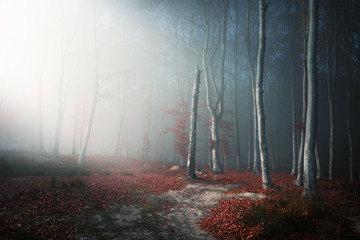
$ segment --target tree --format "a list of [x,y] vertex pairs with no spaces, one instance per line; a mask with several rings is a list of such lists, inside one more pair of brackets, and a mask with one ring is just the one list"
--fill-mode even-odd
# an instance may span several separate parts
[[298,186],[302,186],[303,171],[304,163],[304,151],[305,133],[307,110],[307,94],[308,68],[307,60],[308,34],[308,11],[305,10],[305,5],[303,2],[302,7],[302,26],[303,40],[304,50],[303,67],[302,96],[302,119],[301,123],[297,127],[301,134],[300,141],[300,145],[298,158],[297,179],[293,183]]
[[98,99],[99,83],[99,64],[100,56],[97,43],[98,39],[97,38],[96,21],[97,23],[96,10],[96,0],[95,0],[94,7],[94,37],[95,59],[95,64],[94,71],[95,69],[94,78],[94,88],[92,98],[92,102],[91,107],[90,114],[83,141],[81,147],[77,163],[78,166],[82,166],[85,157],[88,144],[90,137],[92,127]]
[[239,82],[238,75],[238,68],[239,58],[238,54],[239,36],[240,32],[239,30],[240,22],[239,5],[239,1],[235,1],[234,3],[235,11],[235,37],[234,46],[235,58],[234,63],[235,67],[234,69],[235,73],[234,80],[234,106],[233,119],[234,127],[235,147],[236,161],[237,171],[240,171],[240,145],[239,141],[240,139],[239,133],[238,112],[238,80]]
[[199,91],[200,79],[201,73],[198,67],[196,69],[194,82],[192,98],[191,112],[190,125],[190,144],[188,157],[187,162],[187,176],[194,179],[198,177],[196,175],[195,172],[195,163],[196,143],[197,121],[197,109],[198,105]]
[[258,158],[257,154],[258,150],[258,129],[256,105],[255,86],[255,81],[253,64],[252,51],[251,41],[250,28],[250,1],[248,0],[247,9],[247,14],[246,35],[245,40],[246,38],[247,59],[249,71],[250,80],[251,84],[252,97],[253,105],[253,148],[254,148],[253,153],[253,173],[259,174],[258,165]]
[[[216,51],[210,54],[209,44],[210,26],[210,16],[206,9],[206,4],[204,4],[205,32],[204,46],[203,50],[202,59],[204,70],[205,81],[206,91],[207,107],[209,111],[210,115],[211,146],[212,154],[212,166],[213,164],[212,172],[218,174],[222,173],[220,161],[219,142],[219,124],[221,119],[223,115],[224,104],[225,82],[225,65],[226,43],[227,24],[228,6],[228,1],[224,0],[222,6],[222,22],[220,32],[221,30],[221,45],[219,77],[220,79],[220,86],[217,86],[215,79],[214,72],[213,74],[214,68],[211,66],[213,57],[215,55]],[[214,93],[215,97],[211,95]]]
[[265,23],[265,16],[268,5],[265,5],[265,0],[259,0],[259,44],[257,64],[256,94],[257,117],[258,127],[259,145],[261,160],[262,180],[264,189],[267,189],[271,187],[271,180],[269,171],[268,156],[268,152],[266,139],[265,128],[265,116],[263,100],[263,74],[264,66],[265,46],[266,42]]
[[[326,54],[327,76],[327,90],[328,94],[329,114],[329,123],[330,121],[329,132],[330,136],[329,137],[329,180],[332,181],[334,172],[334,154],[335,156],[334,149],[334,129],[334,105],[335,89],[337,70],[337,60],[336,56],[337,42],[337,25],[338,19],[337,12],[335,9],[334,18],[334,31],[332,41],[332,57],[333,63],[332,65],[333,71],[331,76],[330,71],[330,41],[329,36],[327,19],[324,20],[325,24],[326,46]],[[325,2],[324,0],[325,15],[327,15],[326,12]],[[335,5],[337,5],[336,2],[335,0]]]
[[317,39],[318,17],[318,4],[317,0],[309,0],[309,33],[307,53],[308,77],[308,102],[307,106],[306,129],[305,135],[304,158],[304,184],[302,196],[312,198],[316,198],[317,194],[315,174],[315,154],[316,132],[317,108],[317,58],[316,60],[317,54]]

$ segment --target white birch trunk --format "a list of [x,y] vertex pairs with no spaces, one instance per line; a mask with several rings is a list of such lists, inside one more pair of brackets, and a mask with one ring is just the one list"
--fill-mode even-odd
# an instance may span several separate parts
[[317,71],[316,54],[318,18],[317,0],[310,0],[309,5],[309,33],[307,53],[308,73],[308,98],[307,111],[306,130],[305,135],[304,158],[304,184],[302,196],[312,198],[316,198],[317,194],[315,174],[315,152],[316,130],[317,108]]
[[265,115],[263,101],[263,74],[264,66],[265,46],[266,42],[265,27],[265,17],[267,6],[265,4],[265,0],[259,0],[259,44],[257,66],[257,70],[256,93],[257,117],[258,127],[259,145],[261,160],[261,167],[263,188],[267,189],[271,187],[271,181],[269,169],[268,156],[268,152],[266,139],[265,128]]
[[198,67],[196,69],[194,83],[192,98],[191,112],[190,127],[190,133],[189,152],[187,162],[187,176],[191,178],[197,178],[195,171],[195,163],[196,145],[197,123],[197,112],[198,104],[199,92],[200,78],[201,73]]
[[86,153],[87,148],[90,137],[92,126],[96,108],[98,95],[98,60],[96,60],[96,72],[95,77],[94,90],[92,102],[92,106],[88,123],[82,145],[80,151],[77,163],[78,166],[82,166]]
[[298,161],[297,178],[294,182],[294,184],[298,186],[302,186],[303,175],[304,161],[305,129],[306,125],[307,107],[307,89],[308,73],[307,54],[306,50],[307,52],[308,42],[307,44],[308,38],[308,27],[307,20],[303,18],[303,32],[304,50],[303,69],[302,100],[302,121],[300,125],[301,136],[300,137],[300,146],[299,150]]

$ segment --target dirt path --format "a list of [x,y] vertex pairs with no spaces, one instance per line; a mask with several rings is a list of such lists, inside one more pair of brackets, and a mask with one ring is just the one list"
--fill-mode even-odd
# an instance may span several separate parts
[[[112,207],[106,212],[98,212],[81,216],[78,221],[78,233],[75,238],[81,240],[94,239],[127,239],[132,240],[139,239],[192,239],[196,240],[209,239],[215,239],[204,231],[200,229],[197,223],[210,212],[209,208],[214,206],[222,199],[234,197],[239,198],[246,197],[256,199],[267,197],[265,195],[253,193],[229,194],[225,194],[225,192],[232,189],[241,187],[241,185],[213,185],[203,186],[199,183],[190,183],[180,191],[169,191],[159,195],[151,195],[146,198],[151,202],[147,207],[136,205],[131,205]],[[172,203],[172,207],[167,211],[159,211],[154,213],[154,209],[163,203],[164,201]]]

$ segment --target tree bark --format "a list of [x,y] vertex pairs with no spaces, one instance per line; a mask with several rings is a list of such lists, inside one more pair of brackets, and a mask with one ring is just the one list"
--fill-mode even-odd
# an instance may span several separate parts
[[[206,92],[207,109],[209,110],[211,123],[210,122],[211,139],[212,161],[213,166],[212,172],[216,174],[221,174],[222,172],[220,161],[219,142],[219,124],[223,114],[224,103],[225,81],[225,67],[226,41],[227,25],[228,5],[228,1],[226,0],[223,3],[222,27],[221,30],[221,56],[219,72],[220,72],[220,84],[219,89],[216,85],[213,74],[210,77],[210,72],[209,68],[212,63],[208,61],[209,47],[210,21],[210,18],[207,14],[205,17],[205,29],[205,38],[202,59],[204,69]],[[212,87],[214,91],[217,96],[215,103],[212,102],[211,92],[210,88]]]
[[259,145],[261,160],[262,181],[264,190],[271,187],[271,181],[269,169],[268,156],[268,152],[266,139],[265,128],[265,115],[263,101],[263,74],[264,66],[265,46],[266,42],[265,25],[265,18],[266,10],[268,5],[265,5],[265,0],[259,0],[259,44],[257,66],[257,70],[256,93],[257,117],[258,127]]
[[344,55],[345,72],[346,86],[346,121],[348,133],[349,153],[349,169],[350,181],[352,182],[354,181],[353,158],[353,150],[352,131],[352,127],[350,119],[350,76],[348,67],[347,58],[348,58],[346,53],[347,49],[346,45],[345,44]]
[[96,59],[96,63],[95,72],[96,70],[94,85],[94,90],[92,102],[92,106],[88,123],[85,133],[84,139],[82,144],[77,163],[78,166],[82,166],[86,153],[87,148],[90,137],[92,126],[96,108],[98,96],[98,59]]
[[[325,19],[325,25],[326,45],[326,49],[327,55],[326,53],[327,71],[327,90],[328,94],[329,114],[329,171],[329,180],[331,181],[333,180],[334,168],[335,146],[334,148],[335,142],[334,144],[335,139],[334,138],[335,134],[334,123],[334,104],[335,90],[335,86],[337,71],[336,53],[337,41],[337,11],[335,11],[335,16],[334,31],[332,51],[333,57],[333,70],[331,78],[330,75],[330,52],[329,47],[330,43],[328,34],[327,19]],[[326,14],[326,9],[325,12]]]
[[250,23],[250,1],[248,0],[247,9],[247,16],[246,35],[246,39],[247,59],[249,71],[251,86],[252,93],[253,107],[253,160],[253,171],[254,175],[259,173],[258,166],[258,155],[257,157],[258,149],[258,133],[257,116],[256,103],[255,84],[255,80],[253,66],[252,60],[250,32],[249,33]]
[[235,50],[235,64],[234,95],[234,106],[233,117],[234,129],[235,145],[236,163],[238,173],[240,170],[240,144],[239,142],[240,138],[239,134],[238,113],[238,64],[239,60],[238,55],[238,48],[239,28],[238,30],[239,24],[239,7],[236,1],[235,6]]
[[196,69],[194,83],[192,98],[191,112],[190,125],[190,135],[189,152],[187,162],[187,176],[193,179],[197,178],[195,171],[195,165],[196,143],[197,121],[197,113],[198,103],[199,93],[200,77],[201,73],[198,67]]
[[307,53],[308,73],[308,100],[307,109],[306,130],[305,135],[304,158],[304,184],[302,196],[312,198],[318,198],[316,186],[315,171],[315,153],[316,131],[317,107],[317,64],[316,59],[317,55],[316,51],[317,39],[318,15],[318,5],[317,0],[309,0],[309,33]]
[[297,178],[294,182],[294,184],[298,186],[302,186],[303,175],[304,161],[304,156],[305,134],[306,123],[307,109],[307,96],[308,68],[307,60],[308,36],[308,25],[307,21],[308,21],[306,17],[305,17],[301,20],[303,20],[303,33],[304,51],[303,68],[302,95],[302,120],[300,124],[299,129],[301,131],[300,142],[300,146],[298,158],[298,163]]

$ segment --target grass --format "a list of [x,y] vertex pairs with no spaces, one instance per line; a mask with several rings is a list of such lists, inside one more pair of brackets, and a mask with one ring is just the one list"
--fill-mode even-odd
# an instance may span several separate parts
[[259,226],[263,229],[259,237],[261,239],[277,239],[281,237],[287,236],[295,232],[300,233],[315,233],[322,239],[352,239],[351,230],[347,220],[344,216],[344,211],[340,204],[335,202],[318,202],[305,199],[289,194],[285,193],[279,196],[254,203],[251,206],[239,220],[240,221],[250,226]]

